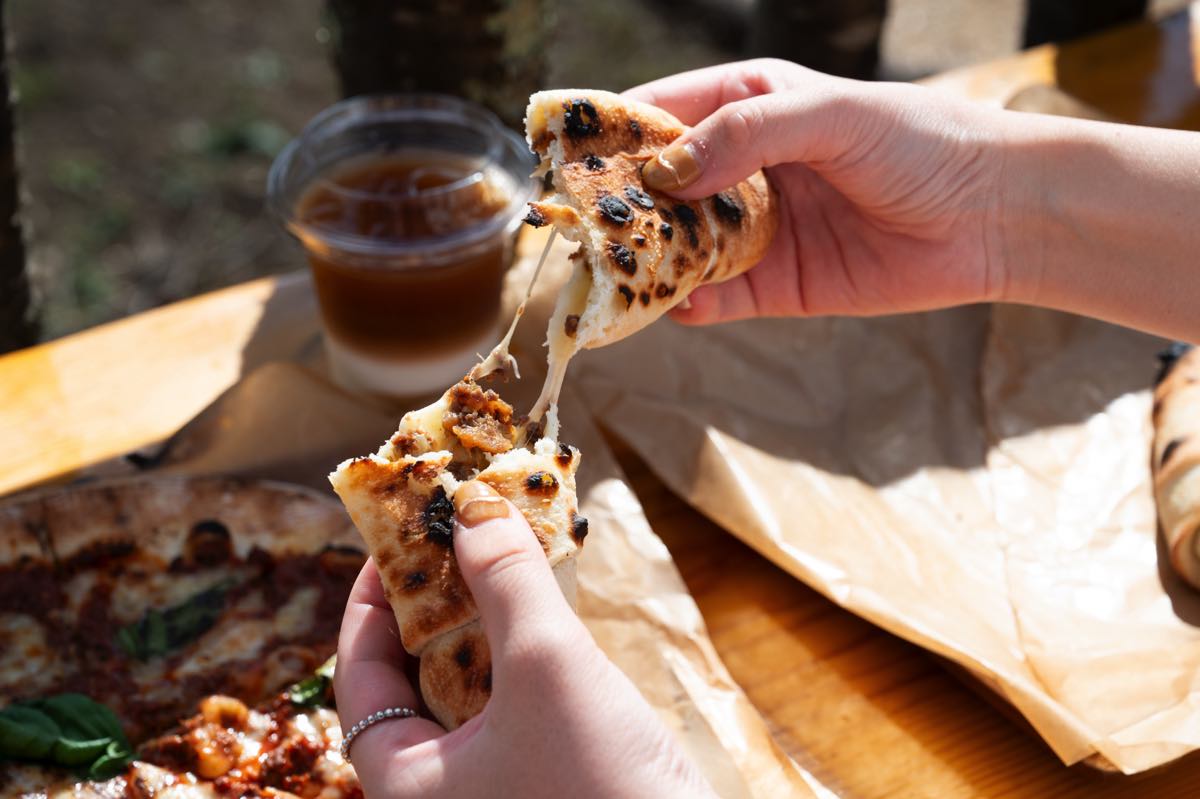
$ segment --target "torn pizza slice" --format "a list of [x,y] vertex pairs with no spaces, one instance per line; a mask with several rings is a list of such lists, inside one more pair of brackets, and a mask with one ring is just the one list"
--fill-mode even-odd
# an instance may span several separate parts
[[420,688],[427,706],[440,723],[452,730],[483,709],[490,694],[490,660],[474,602],[457,566],[452,542],[454,493],[462,482],[473,479],[485,482],[519,508],[537,537],[568,599],[573,599],[574,558],[586,534],[586,521],[578,515],[574,476],[579,462],[578,450],[547,437],[527,436],[528,431],[514,422],[512,406],[468,377],[451,388],[436,403],[404,415],[398,430],[375,454],[343,462],[329,478],[373,556],[406,651],[420,657]]

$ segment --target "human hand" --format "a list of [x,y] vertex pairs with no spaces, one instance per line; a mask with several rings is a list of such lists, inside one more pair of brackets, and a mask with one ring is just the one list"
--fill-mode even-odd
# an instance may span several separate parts
[[652,187],[689,199],[707,196],[733,185],[764,166],[780,197],[780,228],[762,263],[737,278],[692,292],[689,307],[672,312],[679,321],[701,324],[757,316],[878,315],[1005,298],[1007,275],[999,237],[1001,149],[994,146],[1001,114],[957,101],[913,85],[863,83],[823,75],[785,61],[757,60],[682,73],[631,89],[627,96],[660,106],[693,128],[646,165],[643,176]]
[[[492,696],[482,713],[451,733],[425,718],[394,719],[371,726],[354,739],[350,754],[367,799],[499,797],[702,797],[714,794],[630,681],[603,654],[565,600],[537,540],[519,512],[486,485],[476,482],[460,487],[455,497],[457,512],[453,539],[459,567],[480,611],[492,658]],[[351,592],[341,630],[333,689],[344,730],[374,712],[391,707],[418,707],[418,696],[405,674],[405,658],[396,623],[373,563],[368,561]]]

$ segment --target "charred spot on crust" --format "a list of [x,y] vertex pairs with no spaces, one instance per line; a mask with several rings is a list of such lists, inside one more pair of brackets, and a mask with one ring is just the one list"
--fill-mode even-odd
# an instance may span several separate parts
[[564,331],[567,336],[572,337],[576,335],[580,319],[579,314],[570,314],[565,317],[564,322]]
[[490,693],[492,688],[492,670],[489,666],[484,676],[482,682],[482,687],[484,691]]
[[640,248],[645,247],[647,240],[645,237],[639,234],[632,235],[632,241],[634,245]]
[[598,205],[601,216],[606,220],[618,226],[622,226],[630,222],[634,216],[632,209],[624,202],[616,197],[606,194],[599,198]]
[[631,119],[628,122],[628,126],[631,133],[636,139],[640,140],[643,134],[640,125],[637,120]]
[[578,545],[582,544],[588,533],[588,522],[586,518],[573,512],[572,511],[571,526],[571,534],[573,538]]
[[673,209],[675,215],[678,219],[679,223],[683,226],[690,246],[695,247],[699,246],[699,240],[697,230],[698,222],[698,218],[695,212],[691,207],[681,204],[676,204]]
[[644,192],[631,185],[627,185],[624,189],[624,194],[629,201],[641,208],[648,211],[654,209],[654,203],[652,198]]
[[676,288],[660,282],[655,289],[655,296],[660,299],[661,299],[674,295]]
[[673,227],[664,221],[659,227],[659,232],[667,241],[671,241],[673,237]]
[[576,139],[588,137],[599,134],[601,127],[599,115],[594,105],[584,98],[577,98],[565,103],[564,128],[569,138]]
[[547,221],[543,213],[536,207],[530,205],[526,214],[523,220],[525,224],[538,228],[546,225]]
[[555,458],[558,464],[565,469],[569,467],[575,455],[568,444],[560,442]]
[[427,583],[427,575],[421,571],[415,571],[406,575],[403,586],[405,591],[413,591],[422,587]]
[[723,192],[712,196],[712,206],[718,221],[730,227],[740,227],[744,212],[738,201],[728,193]]
[[1160,469],[1164,467],[1171,456],[1181,444],[1183,444],[1186,439],[1185,437],[1180,437],[1172,440],[1167,444],[1163,451],[1159,464]]
[[464,641],[455,652],[453,657],[458,666],[464,670],[470,668],[474,660],[474,649],[470,641]]
[[642,290],[639,295],[639,300],[643,306],[648,306],[651,298],[649,292]]
[[622,272],[630,276],[636,275],[637,270],[637,264],[636,257],[632,250],[619,243],[614,241],[610,241],[607,248],[610,257]]
[[1172,343],[1167,349],[1157,354],[1160,365],[1159,371],[1155,380],[1155,384],[1161,383],[1168,376],[1175,365],[1186,353],[1192,349],[1192,345],[1182,342],[1176,342]]
[[673,265],[675,268],[676,276],[681,277],[685,274],[689,264],[686,257],[683,253],[677,253],[673,259]]
[[233,554],[233,546],[230,532],[226,526],[218,520],[206,519],[196,523],[190,531],[185,545],[187,558],[191,562],[201,566],[214,566],[228,561]]
[[674,220],[674,216],[670,210],[664,207],[659,207],[658,211],[661,218],[668,222],[672,221]]
[[618,291],[625,301],[626,310],[630,307],[634,299],[634,292],[627,285],[619,285]]
[[444,489],[440,486],[434,492],[431,500],[424,513],[424,521],[427,538],[432,542],[448,548],[452,546],[453,519],[455,510],[453,504],[447,496]]
[[587,169],[594,172],[601,171],[605,168],[605,164],[603,160],[594,154],[587,154],[584,159],[584,163]]
[[525,481],[525,487],[528,494],[552,495],[557,492],[558,486],[558,481],[551,473],[543,471],[538,471],[528,476]]

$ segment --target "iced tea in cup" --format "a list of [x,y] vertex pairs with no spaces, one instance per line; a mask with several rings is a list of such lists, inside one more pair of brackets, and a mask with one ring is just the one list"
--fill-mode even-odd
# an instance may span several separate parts
[[391,396],[409,396],[441,389],[463,376],[481,353],[488,353],[498,336],[502,279],[511,259],[515,231],[537,186],[529,176],[536,162],[522,138],[504,127],[490,111],[457,98],[433,95],[390,95],[349,98],[323,111],[278,155],[268,178],[269,205],[306,249],[324,326],[326,347],[334,379],[348,388]]

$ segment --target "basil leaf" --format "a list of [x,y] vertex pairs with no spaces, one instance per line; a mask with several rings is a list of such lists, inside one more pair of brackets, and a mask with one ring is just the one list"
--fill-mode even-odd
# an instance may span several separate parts
[[209,630],[219,618],[224,609],[226,595],[236,582],[230,579],[222,581],[165,610],[150,609],[138,621],[125,626],[118,630],[116,637],[118,645],[132,657],[144,661],[161,656],[190,642]]
[[81,694],[67,693],[46,698],[13,704],[0,710],[0,760],[28,760],[71,768],[92,779],[103,779],[120,772],[133,757],[133,752],[121,729],[119,721],[111,710]]
[[329,658],[326,662],[316,669],[313,675],[289,687],[286,692],[288,699],[294,704],[304,707],[328,706],[332,704],[327,701],[329,697],[336,663],[336,655]]

